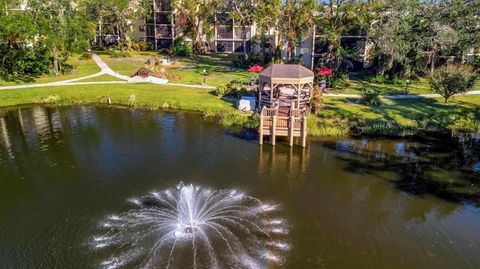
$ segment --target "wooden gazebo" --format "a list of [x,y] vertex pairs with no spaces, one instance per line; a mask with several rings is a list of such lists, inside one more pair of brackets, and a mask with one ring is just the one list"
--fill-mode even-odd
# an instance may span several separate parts
[[314,73],[310,70],[300,65],[290,65],[274,64],[260,73],[259,83],[258,100],[260,116],[260,144],[263,144],[263,135],[270,135],[272,144],[275,145],[276,136],[288,136],[291,145],[293,147],[294,137],[302,137],[302,146],[305,147],[307,131],[306,128],[306,111],[313,89]]
[[260,73],[259,84],[259,108],[262,109],[263,107],[272,108],[277,108],[282,112],[284,112],[295,108],[304,109],[309,101],[311,93],[313,89],[314,73],[310,70],[300,65],[274,64]]

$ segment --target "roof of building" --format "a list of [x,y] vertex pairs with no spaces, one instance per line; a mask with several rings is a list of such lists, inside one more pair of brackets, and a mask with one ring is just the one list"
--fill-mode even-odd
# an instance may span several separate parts
[[314,74],[312,71],[301,65],[287,64],[275,64],[261,71],[260,76],[275,78],[297,79],[306,78],[313,78]]

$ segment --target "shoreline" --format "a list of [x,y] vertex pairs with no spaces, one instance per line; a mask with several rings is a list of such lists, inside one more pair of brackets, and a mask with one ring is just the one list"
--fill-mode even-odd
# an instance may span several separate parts
[[[0,116],[6,113],[10,110],[25,108],[35,106],[49,107],[54,109],[67,108],[78,106],[90,106],[114,109],[136,110],[145,111],[167,113],[187,113],[198,114],[204,120],[212,122],[226,128],[248,131],[257,131],[259,120],[258,113],[245,113],[241,114],[228,111],[217,111],[215,112],[203,110],[196,110],[177,108],[170,108],[154,107],[149,103],[131,105],[127,104],[113,102],[110,106],[106,103],[96,102],[86,102],[80,101],[67,103],[60,101],[59,102],[27,103],[5,106],[0,106]],[[410,128],[411,132],[407,132],[401,135],[401,132],[391,136],[392,130],[379,130],[378,133],[373,132],[369,133],[358,131],[358,126],[353,125],[343,126],[338,126],[331,124],[323,127],[327,129],[340,129],[340,131],[330,131],[333,135],[323,132],[309,132],[308,137],[313,140],[321,138],[335,138],[347,137],[351,138],[388,139],[411,139],[416,137],[433,136],[440,138],[451,137],[478,137],[480,133],[469,133],[456,130],[449,130],[448,128],[434,129]],[[312,129],[311,125],[316,124],[320,117],[311,114],[309,117],[309,128]],[[390,126],[394,131],[399,132],[400,126]],[[341,130],[346,127],[349,130]]]

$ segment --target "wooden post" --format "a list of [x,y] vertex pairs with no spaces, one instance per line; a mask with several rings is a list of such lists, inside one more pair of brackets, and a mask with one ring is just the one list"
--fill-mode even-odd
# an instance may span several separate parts
[[277,117],[276,113],[273,117],[271,136],[271,141],[272,145],[274,145],[275,147],[276,141],[276,133]]
[[262,145],[263,143],[263,131],[264,125],[263,127],[264,121],[263,114],[261,111],[260,116],[260,122],[259,139],[259,144]]
[[301,84],[300,84],[297,89],[297,106],[296,108],[300,109],[300,101],[301,87],[302,87]]
[[307,118],[305,114],[303,117],[302,139],[302,147],[304,147],[305,149],[306,145],[307,129]]
[[289,141],[290,147],[293,147],[294,141],[294,128],[295,118],[292,112],[290,112],[290,116],[289,129]]

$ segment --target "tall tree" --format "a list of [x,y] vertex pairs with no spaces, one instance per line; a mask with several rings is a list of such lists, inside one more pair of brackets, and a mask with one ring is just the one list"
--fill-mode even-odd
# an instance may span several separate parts
[[317,11],[318,15],[314,18],[317,26],[317,34],[326,45],[326,52],[324,55],[322,65],[336,69],[341,61],[341,41],[342,35],[348,35],[350,31],[361,30],[368,30],[372,21],[374,21],[380,12],[379,10],[383,2],[376,1],[346,0],[328,0],[319,5]]
[[225,4],[221,1],[205,0],[172,0],[173,7],[176,11],[176,26],[181,29],[186,36],[190,37],[193,43],[193,49],[194,53],[203,53],[205,49],[203,45],[202,38],[205,29],[208,25],[213,23],[217,7]]
[[294,60],[294,52],[298,42],[302,40],[306,32],[310,31],[314,24],[314,15],[316,7],[316,0],[286,0],[283,6],[283,12],[278,24],[278,29],[285,39],[286,41],[286,48],[287,56],[286,58],[289,62]]
[[373,43],[376,51],[377,60],[376,61],[379,66],[379,72],[382,76],[386,72],[392,70],[397,62],[405,67],[410,65],[409,58],[412,47],[411,33],[412,31],[408,16],[404,13],[386,13],[383,17],[374,23],[371,28],[369,35],[368,40]]
[[239,26],[241,30],[240,34],[242,39],[243,45],[243,52],[246,59],[248,57],[247,46],[247,38],[251,38],[252,32],[247,30],[248,27],[252,26],[255,20],[255,15],[254,11],[260,4],[258,0],[231,0],[231,9],[230,16],[233,20],[235,24]]
[[53,69],[57,76],[62,70],[61,63],[66,61],[71,52],[81,50],[88,47],[88,42],[92,37],[92,33],[90,25],[85,13],[80,8],[79,3],[67,0],[30,0],[28,3],[28,11],[33,19],[33,24],[36,26],[38,35],[38,45],[46,48],[50,48],[51,52]]
[[[266,39],[266,35],[268,31],[275,28],[278,24],[280,16],[282,12],[282,4],[281,0],[259,0],[257,8],[253,10],[252,14],[260,37],[260,42],[262,53],[265,53]],[[270,60],[270,55],[264,55],[264,61]]]

